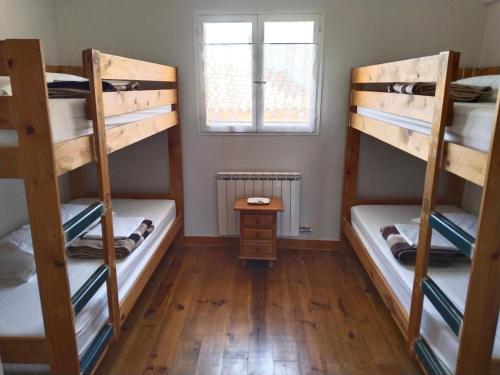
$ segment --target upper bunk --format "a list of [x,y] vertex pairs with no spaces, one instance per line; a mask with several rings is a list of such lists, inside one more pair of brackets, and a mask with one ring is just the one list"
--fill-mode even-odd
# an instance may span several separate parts
[[[423,160],[427,160],[431,139],[430,133],[434,117],[442,110],[434,96],[394,93],[387,90],[389,84],[396,83],[410,84],[419,83],[436,83],[439,79],[442,68],[441,55],[425,57],[357,68],[352,70],[350,103],[348,119],[350,127],[380,140]],[[499,100],[495,103],[457,103],[450,105],[448,113],[443,113],[446,119],[446,126],[444,154],[441,161],[441,168],[480,186],[484,186],[488,160],[491,135],[498,118]],[[459,73],[463,78],[482,75],[500,74],[500,68],[464,69]],[[453,67],[455,77],[459,76],[458,65],[458,53]]]
[[[92,70],[100,74],[100,80],[112,83],[139,82],[139,87],[129,91],[118,91],[102,92],[102,99],[91,105],[90,94],[85,98],[49,98],[48,91],[37,102],[49,108],[55,163],[57,175],[62,175],[95,160],[94,143],[92,132],[92,117],[101,110],[105,118],[107,149],[108,153],[114,152],[179,124],[178,103],[178,75],[177,68],[103,53],[95,50],[89,50],[83,52],[92,58],[84,59],[83,68],[73,67],[43,66],[44,72],[82,73],[87,78]],[[17,134],[20,126],[24,126],[29,132],[29,126],[16,123],[15,111],[31,111],[16,100],[16,85],[30,85],[31,83],[14,64],[9,64],[9,49],[22,48],[22,40],[0,40],[0,76],[9,76],[13,87],[11,95],[0,96],[0,178],[23,178]]]

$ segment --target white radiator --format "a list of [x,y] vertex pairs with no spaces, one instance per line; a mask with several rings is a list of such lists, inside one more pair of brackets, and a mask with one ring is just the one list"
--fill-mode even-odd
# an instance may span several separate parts
[[216,175],[217,183],[218,205],[218,231],[219,235],[231,236],[238,235],[240,226],[238,213],[233,210],[235,198],[240,197],[281,197],[283,201],[284,211],[278,214],[277,232],[280,237],[299,236],[300,200],[300,185],[301,177],[300,173],[292,172],[218,172]]

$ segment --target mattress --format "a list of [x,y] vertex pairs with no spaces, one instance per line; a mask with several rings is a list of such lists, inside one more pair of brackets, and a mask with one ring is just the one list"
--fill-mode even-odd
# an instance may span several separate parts
[[[55,143],[57,143],[75,138],[81,137],[92,133],[92,122],[86,118],[85,108],[86,102],[84,98],[70,99],[49,99],[49,108],[53,138]],[[107,127],[115,127],[128,123],[142,120],[166,113],[171,111],[171,106],[162,106],[154,108],[105,118],[105,123]],[[0,131],[0,147],[14,147],[18,145],[17,130],[4,129]]]
[[[148,200],[116,199],[112,201],[114,213],[121,216],[139,216],[151,219],[155,225],[155,230],[146,239],[132,254],[125,258],[117,261],[117,276],[120,302],[123,300],[165,236],[172,224],[176,216],[175,201],[167,200]],[[28,282],[15,287],[0,283],[0,336],[44,336],[44,330],[36,274]],[[109,316],[108,310],[106,285],[104,284],[78,315],[75,320],[75,329],[79,353],[82,354],[88,347]],[[68,258],[68,269],[71,293],[74,294],[103,262],[98,260],[85,260]],[[77,199],[71,203],[90,204],[95,200],[89,199]]]
[[[453,122],[451,126],[446,127],[445,140],[481,151],[488,152],[490,147],[490,142],[492,129],[495,117],[496,103],[481,102],[479,103],[454,103],[454,111]],[[381,111],[359,106],[357,109],[357,113],[363,116],[382,121],[413,131],[429,135],[431,131],[431,123]]]
[[[380,233],[380,228],[385,225],[391,225],[397,223],[411,223],[411,219],[420,217],[421,206],[377,206],[356,206],[351,209],[353,227],[373,260],[381,272],[397,298],[408,314],[410,310],[414,272],[413,267],[403,265],[394,258],[387,244]],[[450,374],[454,373],[459,345],[458,339],[431,303],[425,298],[421,329],[422,334],[437,356],[445,366]],[[446,268],[429,267],[429,274],[432,278],[462,312],[464,311],[469,275],[469,264],[464,264]],[[497,328],[493,358],[500,358],[500,327]],[[459,208],[452,206],[440,206],[437,211],[444,212],[462,212]]]

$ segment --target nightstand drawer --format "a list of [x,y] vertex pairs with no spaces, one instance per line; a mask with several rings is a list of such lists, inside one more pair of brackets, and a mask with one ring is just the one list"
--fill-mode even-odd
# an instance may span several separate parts
[[273,215],[264,215],[244,214],[242,217],[244,227],[245,226],[272,226],[274,217]]
[[242,248],[241,255],[244,256],[259,257],[263,256],[265,257],[269,257],[274,255],[273,244],[272,242],[266,243],[262,243],[242,242]]
[[244,240],[272,240],[273,238],[273,230],[271,229],[266,229],[248,228],[244,228],[243,231],[242,236]]

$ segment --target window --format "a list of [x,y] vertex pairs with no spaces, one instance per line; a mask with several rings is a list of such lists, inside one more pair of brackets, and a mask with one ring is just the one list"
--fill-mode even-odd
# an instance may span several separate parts
[[322,37],[321,14],[295,15],[207,15],[199,16],[197,22],[198,105],[200,128],[203,132],[264,132],[311,133],[316,132],[319,119],[319,94],[321,43]]

